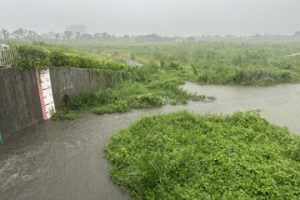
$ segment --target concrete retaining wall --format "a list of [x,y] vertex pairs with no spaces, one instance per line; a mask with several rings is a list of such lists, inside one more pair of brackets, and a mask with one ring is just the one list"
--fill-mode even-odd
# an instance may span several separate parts
[[10,68],[0,69],[0,131],[3,139],[7,139],[8,135],[40,121],[43,119],[37,83],[36,79],[36,75],[34,70],[18,71],[14,69]]
[[[43,120],[43,119],[39,95],[35,72],[34,70],[26,70],[20,71],[10,68],[0,69],[0,132],[3,138],[7,139],[9,135],[13,133],[36,123]],[[50,71],[54,100],[56,108],[59,108],[63,106],[65,95],[72,95],[94,88],[107,88],[109,81],[118,82],[121,75],[119,72],[109,73],[102,71],[87,69],[72,68],[52,67],[51,66]],[[126,74],[126,80],[131,79],[130,74]]]
[[86,69],[72,68],[65,68],[51,67],[50,70],[50,74],[52,85],[53,95],[56,108],[60,108],[63,104],[63,100],[65,95],[73,95],[81,91],[84,91],[93,88],[97,87],[106,88],[108,84],[106,77],[106,73],[103,71],[98,71]]

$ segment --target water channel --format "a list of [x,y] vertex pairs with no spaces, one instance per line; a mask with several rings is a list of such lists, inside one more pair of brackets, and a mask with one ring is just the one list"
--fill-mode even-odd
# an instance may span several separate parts
[[109,179],[109,172],[110,164],[104,159],[103,154],[104,147],[110,136],[121,128],[126,127],[137,120],[142,116],[151,114],[172,112],[185,109],[199,114],[212,113],[222,113],[227,114],[239,111],[262,109],[261,115],[265,117],[272,123],[282,126],[287,126],[293,134],[300,135],[300,84],[290,84],[264,88],[254,87],[208,86],[202,86],[192,83],[187,83],[183,88],[196,93],[216,96],[217,100],[213,102],[191,102],[187,105],[177,106],[166,106],[154,109],[138,110],[122,114],[106,115],[101,116],[90,114],[86,114],[81,118],[74,121],[55,121],[49,120],[30,127],[15,134],[7,140],[5,144],[0,146],[0,199],[11,200],[35,200],[39,199],[48,200],[121,200],[130,199],[128,191],[113,184]]

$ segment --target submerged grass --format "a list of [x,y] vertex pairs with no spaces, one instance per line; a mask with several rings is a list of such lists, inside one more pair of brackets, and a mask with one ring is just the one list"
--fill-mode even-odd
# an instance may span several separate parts
[[119,112],[126,112],[134,109],[138,109],[159,107],[169,103],[172,105],[187,104],[189,100],[194,101],[211,101],[215,99],[214,97],[205,96],[205,95],[192,94],[179,87],[180,85],[186,83],[184,82],[191,79],[191,72],[187,70],[161,69],[157,65],[153,64],[154,65],[145,66],[141,71],[136,71],[132,78],[135,80],[127,81],[122,81],[117,84],[112,84],[108,89],[95,89],[69,97],[65,105],[64,109],[72,111],[89,110],[96,114],[109,114]]
[[299,199],[300,191],[300,137],[292,136],[288,130],[271,124],[258,115],[247,112],[239,112],[232,115],[196,115],[185,111],[175,113],[149,116],[143,118],[126,129],[120,131],[112,137],[105,150],[105,156],[113,165],[110,174],[111,179],[116,183],[130,188],[132,196],[136,199],[242,199],[284,199],[288,200]]

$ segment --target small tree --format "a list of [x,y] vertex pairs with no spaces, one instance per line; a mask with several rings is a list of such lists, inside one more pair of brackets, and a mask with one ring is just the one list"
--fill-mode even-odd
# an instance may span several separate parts
[[12,32],[12,35],[16,37],[18,39],[23,38],[25,36],[26,32],[24,29],[20,28],[15,30]]
[[300,31],[296,31],[294,34],[294,36],[300,36]]
[[30,39],[37,39],[41,37],[35,32],[30,30],[31,31],[28,31],[27,37]]
[[56,33],[55,36],[56,39],[59,39],[60,36],[59,33]]
[[8,30],[2,29],[0,33],[1,34],[3,39],[6,40],[8,40],[10,36],[10,34]]
[[188,37],[187,40],[189,42],[196,42],[198,40],[196,38],[191,36],[192,37]]
[[64,34],[67,39],[71,39],[71,38],[73,35],[74,34],[70,31],[65,31]]
[[93,35],[89,34],[83,34],[82,33],[81,38],[84,39],[88,40],[93,38]]
[[80,34],[80,32],[76,32],[76,39],[80,39],[81,32]]

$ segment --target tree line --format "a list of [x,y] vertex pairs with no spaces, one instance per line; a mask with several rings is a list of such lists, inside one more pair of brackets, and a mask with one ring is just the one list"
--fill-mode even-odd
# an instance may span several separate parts
[[[262,39],[270,37],[286,37],[281,35],[267,35],[269,34],[262,35],[258,33],[252,36],[248,36],[240,37],[232,35],[220,36],[222,35],[205,35],[198,37],[189,36],[191,37],[172,36],[174,37],[166,36],[161,36],[157,34],[139,35],[129,35],[117,36],[114,34],[110,34],[106,32],[90,34],[86,33],[82,34],[79,32],[65,31],[62,33],[55,33],[51,31],[49,33],[41,35],[32,30],[28,30],[23,28],[19,28],[10,32],[5,29],[0,30],[0,39],[7,40],[11,39],[24,40],[39,40],[44,39],[67,40],[96,40],[102,42],[125,42],[148,43],[154,43],[177,42],[193,42],[209,40],[224,40],[247,39]],[[298,38],[300,35],[300,31],[296,31],[293,36]]]

